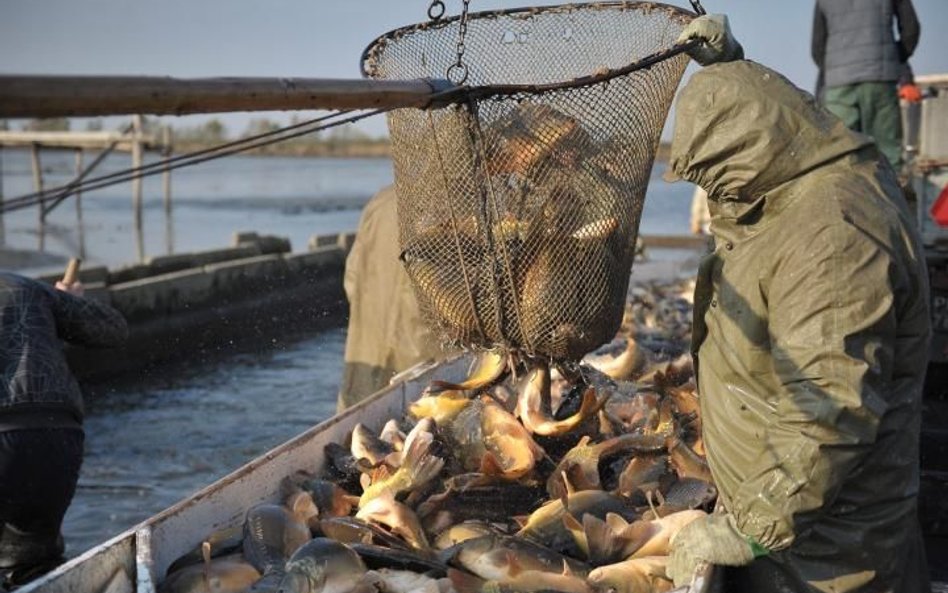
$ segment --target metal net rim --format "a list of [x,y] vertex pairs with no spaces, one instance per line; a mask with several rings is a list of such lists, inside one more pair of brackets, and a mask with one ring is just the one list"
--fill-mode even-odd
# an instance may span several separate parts
[[[455,86],[446,79],[436,79],[433,88],[437,91],[432,94],[431,103],[442,103],[459,102],[471,99],[484,99],[499,96],[511,96],[521,94],[540,94],[554,90],[592,86],[649,67],[694,48],[701,41],[695,39],[682,43],[678,43],[665,50],[651,54],[622,67],[604,70],[584,76],[556,82],[537,84],[499,84]],[[671,4],[643,1],[616,0],[583,4],[572,3],[556,5],[513,8],[474,12],[468,15],[468,19],[486,19],[514,15],[533,16],[546,13],[559,14],[583,10],[665,10],[680,18],[690,20],[698,16],[695,12]],[[462,19],[461,14],[395,28],[379,36],[364,49],[360,61],[361,73],[364,78],[379,78],[377,71],[378,56],[383,52],[388,42],[427,31],[445,28]]]

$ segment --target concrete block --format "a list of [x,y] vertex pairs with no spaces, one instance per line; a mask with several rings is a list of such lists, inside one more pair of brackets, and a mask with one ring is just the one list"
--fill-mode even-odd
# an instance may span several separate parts
[[236,300],[242,293],[274,290],[278,290],[288,282],[289,268],[281,255],[270,254],[210,265],[204,267],[205,272],[212,278],[214,289],[218,297],[228,300]]
[[345,260],[345,252],[336,245],[322,247],[308,252],[288,255],[284,257],[290,272],[300,274],[309,274],[333,266],[344,266]]
[[147,319],[175,313],[210,301],[213,294],[212,277],[201,269],[191,269],[115,285],[110,288],[112,305],[130,320]]
[[308,244],[308,249],[311,251],[328,246],[337,245],[339,240],[339,235],[335,234],[330,235],[314,235],[310,237]]

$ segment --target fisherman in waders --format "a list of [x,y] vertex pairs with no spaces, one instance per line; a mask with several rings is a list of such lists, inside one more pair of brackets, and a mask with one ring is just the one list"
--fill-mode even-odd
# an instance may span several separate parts
[[57,283],[56,288],[12,273],[0,272],[0,591],[9,591],[50,570],[63,561],[64,544],[60,531],[62,520],[74,494],[83,455],[83,403],[79,387],[66,362],[62,341],[96,347],[114,347],[125,341],[128,326],[120,313],[108,306],[82,297],[83,287],[78,281],[69,284]]
[[892,168],[869,137],[856,133],[773,70],[743,59],[743,51],[730,35],[722,15],[696,18],[681,37],[704,39],[691,55],[706,67],[691,78],[678,97],[668,176],[707,188],[716,249],[702,261],[695,293],[693,345],[707,458],[719,493],[719,512],[686,526],[673,540],[668,574],[678,584],[688,583],[699,561],[727,566],[725,591],[767,592],[922,592],[930,589],[917,512],[920,419],[923,381],[930,338],[927,278],[919,240]]
[[354,242],[345,264],[344,287],[349,304],[349,320],[345,351],[345,365],[337,409],[342,410],[359,402],[387,385],[395,374],[425,360],[437,360],[444,355],[436,338],[424,322],[409,278],[399,258],[397,203],[395,186],[387,186],[378,192],[364,208]]
[[[815,0],[811,49],[812,57],[818,68],[824,88],[818,94],[828,110],[841,119],[849,128],[872,137],[880,150],[898,172],[902,165],[902,138],[900,94],[908,100],[920,99],[918,89],[911,82],[910,72],[907,81],[901,80],[909,70],[907,64],[919,41],[920,27],[911,0]],[[900,32],[897,40],[893,33],[894,23]]]

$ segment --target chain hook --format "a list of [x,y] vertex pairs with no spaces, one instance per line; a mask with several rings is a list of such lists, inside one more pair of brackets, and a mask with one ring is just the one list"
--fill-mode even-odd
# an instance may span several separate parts
[[433,21],[437,21],[441,19],[444,15],[446,10],[444,2],[441,0],[432,0],[427,12],[429,19]]
[[689,0],[696,14],[701,15],[705,15],[706,13],[705,9],[704,9],[699,0]]
[[468,69],[463,60],[465,49],[465,40],[467,32],[469,4],[471,0],[463,0],[462,12],[459,21],[459,32],[457,44],[457,57],[456,62],[449,67],[446,74],[447,78],[456,85],[461,85],[467,80],[468,74]]

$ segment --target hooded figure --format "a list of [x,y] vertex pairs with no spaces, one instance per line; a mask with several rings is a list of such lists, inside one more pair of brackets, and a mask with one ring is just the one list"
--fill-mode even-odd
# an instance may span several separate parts
[[728,571],[729,591],[927,592],[928,575],[917,516],[921,400],[930,335],[927,279],[920,244],[894,174],[870,139],[856,133],[777,73],[753,62],[740,60],[708,66],[695,74],[679,94],[669,172],[707,189],[716,249],[701,262],[695,296],[693,345],[707,455],[724,512],[687,526],[674,541],[669,571],[678,584],[686,581],[697,560],[745,567]]
[[398,222],[396,211],[396,192],[392,185],[379,191],[364,208],[355,241],[345,263],[344,286],[349,304],[349,321],[345,352],[345,367],[338,402],[340,410],[357,403],[386,386],[395,374],[425,360],[442,358],[444,354],[434,336],[422,319],[409,277],[399,259]]

